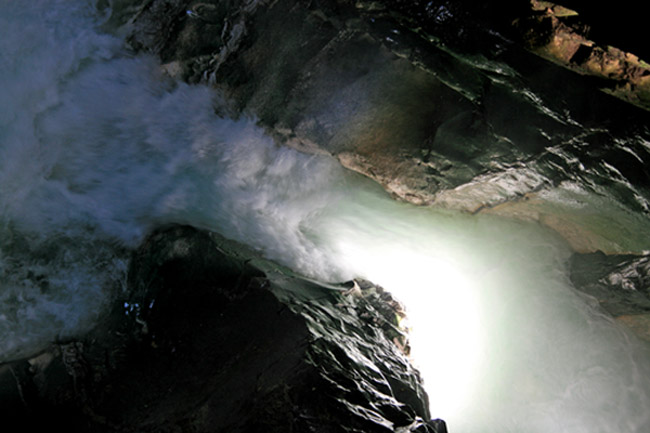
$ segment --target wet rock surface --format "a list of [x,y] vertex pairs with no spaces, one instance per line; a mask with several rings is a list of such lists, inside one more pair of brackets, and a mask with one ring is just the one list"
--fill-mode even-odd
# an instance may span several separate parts
[[600,224],[582,227],[584,208],[600,206],[572,196],[580,205],[560,203],[551,196],[557,191],[570,196],[576,188],[617,201],[641,214],[650,210],[650,177],[646,168],[650,138],[645,112],[599,91],[603,84],[598,78],[579,76],[528,51],[514,20],[535,12],[523,2],[471,5],[448,1],[427,2],[377,1],[352,2],[329,0],[306,2],[281,1],[213,2],[158,0],[146,3],[127,27],[132,48],[157,54],[169,74],[191,83],[206,83],[220,90],[228,104],[225,116],[254,116],[279,142],[306,152],[334,154],[344,166],[374,179],[398,199],[428,205],[535,220],[565,235],[577,252],[639,252],[648,247],[642,236],[616,242],[608,230],[623,234],[628,223],[610,215],[607,230]]
[[402,310],[389,294],[367,282],[326,287],[303,279],[215,235],[187,227],[171,227],[154,233],[134,254],[129,271],[129,296],[116,302],[113,312],[90,334],[77,340],[58,343],[34,358],[0,366],[0,397],[6,421],[19,420],[23,430],[53,427],[82,432],[219,432],[446,432],[444,421],[429,420],[427,399],[418,374],[408,363],[406,336],[397,323]]
[[614,317],[634,330],[641,338],[650,341],[650,257],[631,255],[606,255],[600,252],[591,254],[577,254],[572,257],[571,264],[571,280],[577,289],[595,298],[603,309]]
[[592,253],[594,254],[574,255],[571,261],[571,278],[575,286],[580,290],[595,296],[606,310],[615,316],[650,313],[650,257],[646,256],[622,255],[609,256],[602,253]]
[[[515,22],[527,47],[541,56],[579,73],[596,77],[601,80],[601,89],[615,96],[645,109],[650,110],[650,65],[634,54],[609,44],[599,44],[589,39],[590,27],[581,20],[581,13],[550,3],[533,1],[533,11]],[[619,40],[627,46],[630,41],[621,41],[612,27],[600,22],[596,28],[610,28],[610,34],[603,39]],[[622,21],[629,21],[630,17],[617,22],[612,18],[614,28],[617,30]],[[590,18],[590,9],[584,5],[578,5],[582,11],[587,11],[586,18]],[[631,46],[639,48],[632,40]],[[598,19],[594,15],[591,19]],[[643,48],[642,53],[647,52]]]

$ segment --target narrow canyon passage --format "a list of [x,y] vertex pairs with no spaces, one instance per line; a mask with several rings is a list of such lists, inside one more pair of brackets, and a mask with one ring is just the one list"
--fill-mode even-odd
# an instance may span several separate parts
[[[650,352],[648,345],[603,311],[596,300],[575,290],[570,279],[569,260],[573,251],[561,235],[539,224],[507,217],[414,206],[394,200],[375,183],[345,169],[331,156],[306,154],[277,144],[252,117],[229,118],[227,98],[208,86],[183,84],[161,73],[157,59],[124,51],[122,39],[97,31],[98,13],[92,2],[36,1],[25,4],[0,0],[0,363],[32,355],[56,339],[72,338],[91,328],[106,306],[124,287],[129,254],[152,229],[169,224],[184,224],[217,232],[260,251],[264,256],[315,280],[334,283],[362,277],[384,287],[405,304],[410,329],[413,364],[420,369],[429,395],[431,415],[446,420],[450,433],[497,432],[635,433],[650,429]],[[650,228],[646,215],[629,217],[641,234]],[[610,203],[581,190],[580,194],[605,206]],[[559,203],[571,196],[564,191],[554,197]],[[616,202],[604,214],[621,212]]]

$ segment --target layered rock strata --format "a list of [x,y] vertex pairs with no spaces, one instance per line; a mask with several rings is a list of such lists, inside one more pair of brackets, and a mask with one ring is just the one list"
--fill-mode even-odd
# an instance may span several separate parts
[[[577,252],[637,253],[648,248],[645,236],[627,236],[626,209],[593,222],[583,215],[600,211],[601,206],[580,196],[594,194],[640,213],[650,210],[649,178],[644,162],[650,158],[644,112],[598,91],[603,82],[574,74],[530,53],[531,37],[518,44],[525,23],[538,18],[560,20],[562,13],[538,11],[518,2],[468,6],[448,1],[427,2],[326,0],[306,2],[282,0],[236,2],[157,0],[145,3],[123,28],[133,49],[157,54],[168,74],[191,83],[206,83],[218,89],[230,106],[220,114],[232,117],[253,116],[281,143],[306,152],[325,153],[335,156],[345,166],[375,180],[396,198],[417,204],[450,208],[475,213],[490,213],[539,222],[561,233]],[[572,194],[576,187],[585,193]]]
[[577,12],[549,2],[534,1],[531,14],[516,21],[516,25],[519,29],[528,48],[537,54],[581,74],[597,77],[602,80],[601,89],[621,99],[636,105],[646,110],[650,110],[650,65],[634,54],[610,45],[600,45],[588,38],[590,27],[577,19],[581,15]]

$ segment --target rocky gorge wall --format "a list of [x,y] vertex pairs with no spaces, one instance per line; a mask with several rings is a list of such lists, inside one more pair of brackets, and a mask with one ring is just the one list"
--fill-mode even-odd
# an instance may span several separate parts
[[[278,142],[306,152],[332,154],[346,167],[375,180],[398,199],[413,203],[538,222],[558,232],[578,254],[645,254],[650,236],[644,220],[650,208],[650,177],[646,166],[650,156],[650,139],[644,102],[649,68],[636,55],[590,41],[589,34],[595,34],[601,44],[608,39],[601,19],[593,32],[578,12],[547,2],[502,2],[498,4],[464,5],[456,2],[348,1],[284,1],[208,2],[160,0],[146,3],[128,23],[121,22],[133,49],[158,54],[166,73],[191,83],[207,83],[221,90],[231,105],[229,116],[254,116]],[[611,39],[635,48],[634,39],[617,35]],[[595,15],[584,6],[586,20]],[[612,33],[620,27],[613,22]]]
[[[642,161],[647,157],[647,132],[642,121],[647,114],[598,91],[599,82],[574,75],[525,51],[525,41],[517,42],[525,14],[540,14],[517,3],[500,5],[466,7],[450,2],[334,2],[251,1],[241,5],[222,2],[157,1],[147,3],[126,28],[132,48],[156,53],[168,73],[191,83],[206,82],[223,91],[233,108],[229,115],[253,115],[279,142],[307,152],[325,152],[338,158],[344,166],[374,179],[397,198],[418,204],[490,213],[538,221],[558,231],[580,252],[604,251],[614,253],[644,250],[646,244],[634,243],[626,233],[625,212],[607,217],[608,234],[600,226],[603,221],[587,222],[578,212],[555,199],[546,191],[563,191],[563,183],[577,183],[644,213],[648,206],[648,177]],[[621,178],[620,187],[610,188],[608,178],[615,169]]]
[[[602,80],[585,79],[529,53],[504,26],[518,16],[519,8],[460,5],[454,2],[407,2],[287,1],[205,2],[156,0],[97,2],[108,16],[105,29],[127,38],[132,52],[153,52],[171,77],[217,87],[224,100],[216,112],[226,118],[253,117],[279,143],[307,152],[331,154],[345,166],[377,182],[398,199],[422,205],[537,222],[558,232],[576,252],[570,264],[573,284],[641,335],[647,332],[647,246],[648,174],[645,166],[650,142],[643,111],[601,92]],[[186,227],[168,227],[148,237],[131,257],[126,294],[113,301],[111,314],[89,334],[59,342],[37,356],[0,366],[0,399],[10,415],[36,429],[61,424],[78,431],[344,431],[445,431],[444,422],[431,421],[418,373],[410,366],[399,304],[372,283],[360,281],[330,286],[305,279],[213,234]],[[47,277],[26,274],[47,291]]]
[[155,231],[133,255],[129,272],[129,290],[124,298],[116,299],[111,312],[89,334],[72,341],[60,341],[33,358],[0,365],[0,396],[5,422],[19,424],[24,431],[36,431],[45,428],[62,428],[75,432],[310,432],[447,432],[443,420],[429,420],[428,402],[418,372],[412,368],[406,354],[408,344],[405,331],[397,325],[402,307],[380,288],[366,282],[330,287],[311,282],[255,255],[249,249],[210,233],[178,225]]

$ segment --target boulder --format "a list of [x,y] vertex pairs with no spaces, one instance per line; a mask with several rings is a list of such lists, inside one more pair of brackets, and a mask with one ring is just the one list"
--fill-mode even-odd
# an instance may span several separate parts
[[284,432],[293,431],[344,432],[445,432],[444,421],[429,419],[428,402],[417,371],[412,368],[405,352],[405,333],[397,325],[398,304],[384,291],[368,282],[343,285],[322,285],[300,277],[217,235],[182,226],[173,226],[153,233],[133,255],[129,272],[127,297],[117,301],[112,311],[92,333],[73,341],[60,342],[36,357],[0,367],[0,400],[5,408],[11,408],[4,420],[17,420],[24,429],[57,428],[82,432]]
[[571,279],[576,289],[594,298],[605,311],[634,330],[637,335],[646,340],[650,341],[650,257],[646,255],[606,255],[601,252],[589,254],[576,254],[572,257],[570,265],[571,273]]

